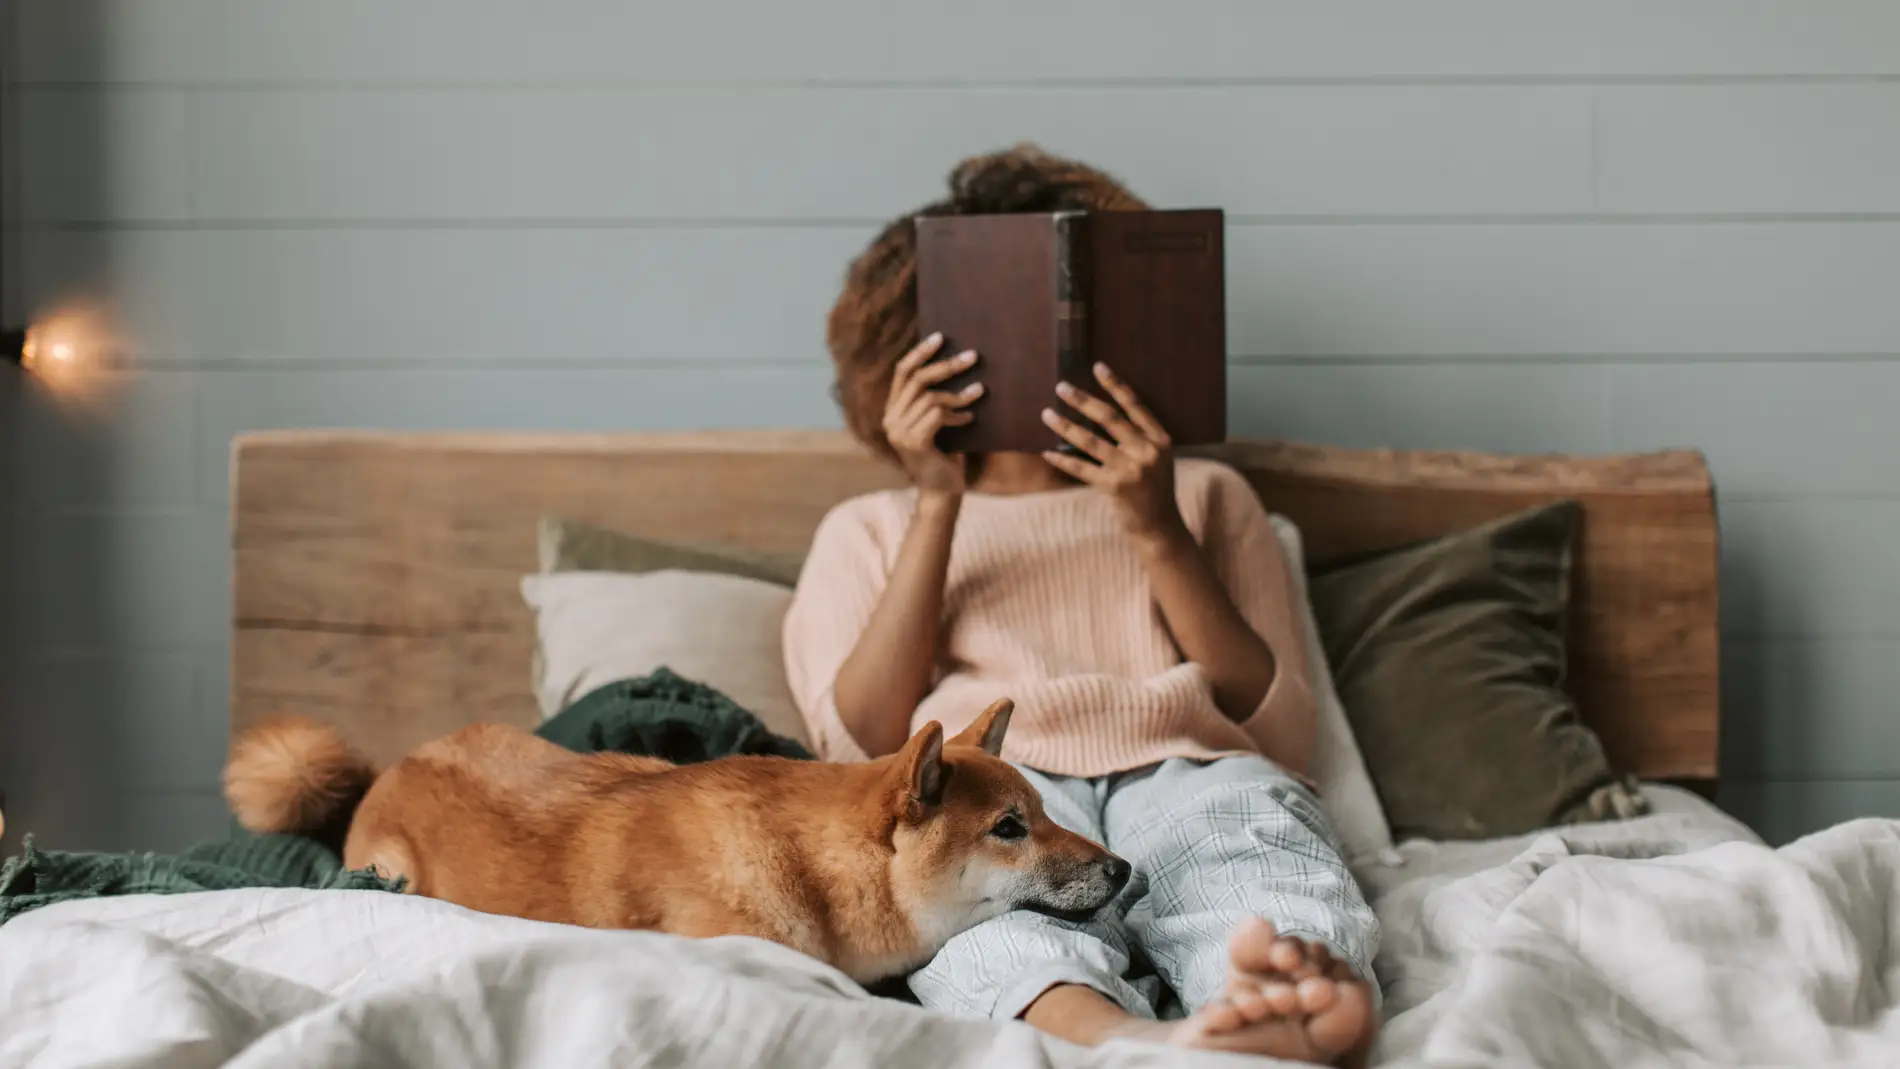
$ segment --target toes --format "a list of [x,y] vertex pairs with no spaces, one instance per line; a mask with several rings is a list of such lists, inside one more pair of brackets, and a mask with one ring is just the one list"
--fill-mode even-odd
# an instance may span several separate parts
[[1235,934],[1237,938],[1243,936],[1258,940],[1263,943],[1270,943],[1279,936],[1273,924],[1265,919],[1256,915],[1247,917],[1237,926]]
[[1299,981],[1296,990],[1299,1008],[1309,1014],[1319,1014],[1331,1007],[1336,1000],[1339,985],[1330,979],[1312,977]]
[[1248,1023],[1238,1008],[1228,999],[1223,998],[1205,1006],[1194,1015],[1194,1022],[1198,1024],[1200,1033],[1206,1035],[1218,1035],[1235,1031]]
[[1285,971],[1295,980],[1305,979],[1311,977],[1329,977],[1335,960],[1326,944],[1314,941],[1283,939],[1283,942],[1291,941],[1298,944],[1303,958],[1298,966]]
[[1273,1013],[1282,1016],[1291,1015],[1300,1008],[1300,1001],[1298,992],[1294,985],[1283,982],[1271,982],[1260,986],[1259,991],[1264,1002]]
[[1303,945],[1298,939],[1282,938],[1273,943],[1268,953],[1267,959],[1272,971],[1289,974],[1297,972],[1307,963]]
[[1230,939],[1230,960],[1232,968],[1238,973],[1261,974],[1275,971],[1271,961],[1277,939],[1277,933],[1271,924],[1257,917],[1250,917],[1237,926]]
[[1308,963],[1312,966],[1314,975],[1323,976],[1330,975],[1335,961],[1329,949],[1324,943],[1316,942],[1306,943]]
[[1244,1020],[1250,1023],[1262,1020],[1278,1012],[1269,1003],[1260,985],[1239,985],[1229,992],[1227,1000]]
[[1310,1043],[1325,1055],[1334,1056],[1357,1049],[1363,1049],[1373,1034],[1377,1024],[1369,986],[1362,981],[1328,985],[1333,989],[1331,1005],[1307,1019],[1305,1032]]

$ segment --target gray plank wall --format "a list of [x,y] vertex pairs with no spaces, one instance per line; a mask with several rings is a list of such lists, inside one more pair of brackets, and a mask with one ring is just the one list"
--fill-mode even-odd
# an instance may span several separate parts
[[1694,444],[1709,451],[1723,491],[1729,804],[1776,839],[1859,813],[1900,814],[1900,556],[1889,550],[1900,504],[1900,6],[1880,0],[1430,0],[1390,6],[1322,0],[905,4],[882,0],[637,4],[592,0],[7,0],[6,305],[14,317],[80,296],[106,299],[124,326],[129,362],[83,405],[58,403],[12,375],[0,387],[6,590],[0,781],[13,795],[10,824],[67,846],[172,846],[220,826],[215,784],[226,712],[226,447],[241,430],[301,426],[529,429],[832,426],[819,324],[842,264],[879,220],[929,198],[954,158],[1026,137],[1103,164],[1164,205],[1222,204],[1232,215],[1234,423],[1242,431],[1341,443],[1593,451]]

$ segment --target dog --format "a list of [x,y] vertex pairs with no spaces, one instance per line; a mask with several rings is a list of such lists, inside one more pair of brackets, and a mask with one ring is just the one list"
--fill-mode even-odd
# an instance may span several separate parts
[[820,959],[865,985],[915,971],[959,932],[1019,908],[1071,920],[1087,919],[1116,899],[1130,877],[1130,863],[1052,821],[1025,776],[998,757],[1013,706],[1004,699],[947,742],[937,721],[924,725],[897,754],[864,763],[840,764],[767,757],[731,757],[681,767],[650,757],[572,752],[515,727],[478,724],[425,744],[379,775],[334,729],[306,719],[283,719],[254,727],[235,742],[224,776],[225,794],[240,825],[252,831],[341,836],[345,865],[404,880],[406,891],[486,912],[590,927],[651,930],[689,937],[742,935],[771,940]]

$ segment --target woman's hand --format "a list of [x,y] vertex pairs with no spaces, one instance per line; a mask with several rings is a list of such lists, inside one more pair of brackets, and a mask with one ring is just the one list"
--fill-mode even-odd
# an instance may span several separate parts
[[[1095,365],[1095,378],[1120,408],[1074,388],[1057,388],[1063,400],[1106,432],[1109,441],[1046,408],[1042,416],[1051,429],[1099,463],[1058,452],[1043,453],[1049,464],[1112,495],[1145,567],[1154,603],[1183,657],[1202,667],[1217,707],[1234,723],[1248,722],[1261,708],[1281,669],[1273,650],[1243,613],[1219,570],[1187,528],[1175,498],[1171,438],[1128,387],[1103,365]],[[1264,753],[1298,774],[1305,774],[1311,760],[1314,719],[1309,701],[1252,730]],[[1278,545],[1265,512],[1259,510],[1254,544]],[[1287,581],[1279,583],[1276,612],[1285,613]],[[1270,558],[1257,551],[1248,567],[1261,568]],[[1259,597],[1260,586],[1250,583],[1249,594]],[[1222,539],[1234,539],[1240,532],[1229,530]],[[1242,572],[1230,562],[1229,575]]]
[[1175,497],[1173,443],[1164,428],[1145,408],[1133,391],[1102,363],[1093,366],[1096,379],[1120,408],[1064,383],[1058,383],[1057,392],[1062,400],[1107,432],[1107,441],[1050,408],[1043,410],[1043,421],[1066,441],[1094,459],[1096,463],[1054,450],[1042,454],[1050,465],[1113,496],[1127,533],[1139,542],[1156,545],[1173,542],[1187,534]]
[[976,354],[970,350],[934,364],[928,363],[942,345],[942,334],[932,334],[904,355],[895,368],[881,427],[905,471],[923,495],[958,496],[965,490],[967,467],[964,456],[946,454],[937,447],[935,437],[942,428],[969,424],[975,416],[964,409],[983,394],[982,383],[972,383],[953,393],[933,388],[969,368],[976,362]]

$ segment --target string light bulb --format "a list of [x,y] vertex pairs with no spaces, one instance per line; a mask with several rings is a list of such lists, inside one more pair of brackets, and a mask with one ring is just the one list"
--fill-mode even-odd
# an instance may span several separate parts
[[110,370],[110,363],[120,348],[113,339],[107,318],[99,309],[88,306],[70,306],[37,319],[25,329],[8,329],[0,343],[4,345],[4,355],[34,377],[43,387],[64,395],[87,391],[100,376]]
[[44,371],[71,366],[76,358],[77,350],[72,340],[65,337],[46,338],[44,327],[34,326],[18,332],[18,342],[14,340],[14,332],[9,332],[7,347],[9,356],[25,370],[31,372]]

